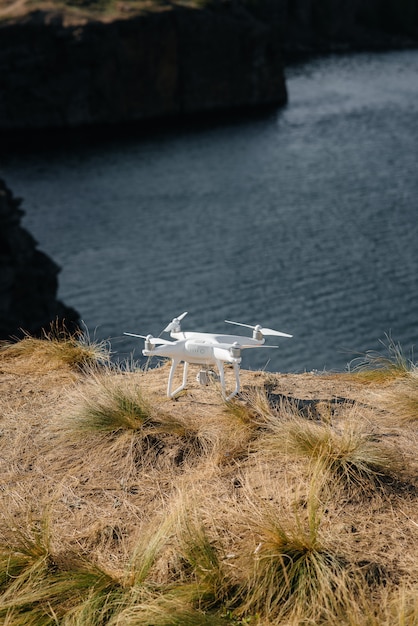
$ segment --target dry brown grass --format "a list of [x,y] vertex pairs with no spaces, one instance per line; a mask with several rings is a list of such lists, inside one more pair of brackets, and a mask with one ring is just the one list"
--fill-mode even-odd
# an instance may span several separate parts
[[84,370],[97,366],[110,364],[110,348],[107,342],[91,342],[89,336],[81,331],[74,333],[69,332],[63,325],[58,323],[52,323],[49,332],[44,332],[43,337],[39,338],[26,334],[22,340],[0,342],[0,366],[7,371],[14,367],[18,366],[18,371],[25,373],[39,373],[59,369],[65,366],[72,370]]
[[381,384],[390,383],[397,379],[408,377],[410,373],[415,367],[412,358],[407,357],[404,353],[400,344],[395,342],[390,335],[386,335],[386,343],[382,341],[382,351],[368,351],[363,355],[353,360],[350,369],[357,381],[367,384]]
[[[169,4],[158,0],[35,0],[0,0],[0,20],[21,18],[36,10],[40,10],[53,13],[62,12],[66,25],[84,24],[86,20],[95,20],[108,21],[116,19],[125,19],[143,12],[169,10]],[[180,4],[192,7],[200,7],[206,5],[209,0],[174,0],[171,4]]]
[[382,397],[383,406],[389,411],[395,421],[399,422],[406,426],[409,424],[414,426],[418,421],[418,369],[413,369],[408,376],[403,378],[395,385],[386,390]]
[[353,410],[350,404],[344,422],[320,422],[307,420],[296,411],[292,412],[287,408],[284,419],[271,420],[266,435],[256,445],[261,446],[266,454],[293,456],[307,459],[313,472],[322,472],[322,478],[331,488],[342,487],[347,489],[352,493],[355,489],[366,493],[370,490],[402,480],[404,466],[402,450],[392,442],[385,441],[377,430],[363,423],[357,407]]
[[[177,401],[166,399],[167,368],[132,372],[103,367],[84,370],[40,354],[51,342],[46,339],[33,354],[20,346],[0,361],[0,622],[12,626],[99,626],[252,624],[258,626],[313,624],[360,626],[404,626],[416,623],[418,612],[416,596],[418,578],[417,457],[417,422],[403,417],[401,399],[415,382],[414,374],[373,389],[343,375],[241,373],[243,394],[226,405],[216,386],[200,387],[195,381]],[[368,489],[347,489],[347,478],[366,484]]]

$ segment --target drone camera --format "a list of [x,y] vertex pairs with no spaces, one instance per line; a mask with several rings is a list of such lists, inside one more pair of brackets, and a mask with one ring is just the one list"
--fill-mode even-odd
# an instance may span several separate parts
[[196,379],[198,383],[204,386],[208,386],[212,381],[218,381],[219,377],[216,373],[216,372],[210,369],[201,369],[197,374]]

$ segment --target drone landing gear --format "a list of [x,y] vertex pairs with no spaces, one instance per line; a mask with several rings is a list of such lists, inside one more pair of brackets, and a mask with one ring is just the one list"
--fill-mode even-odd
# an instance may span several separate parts
[[176,389],[172,392],[172,385],[175,369],[176,371],[177,366],[181,361],[173,359],[169,374],[167,390],[167,395],[169,398],[173,398],[179,393],[186,388],[187,384],[187,376],[189,363],[186,361],[184,362],[183,377],[182,384]]
[[[170,370],[167,389],[167,396],[172,399],[187,387],[188,362],[184,360],[183,376],[182,383],[178,388],[173,391],[172,388],[174,373],[177,367],[181,361],[173,359]],[[224,368],[222,362],[216,359],[216,364],[218,368],[223,398],[228,401],[238,394],[240,388],[239,367],[239,363],[233,363],[233,367],[235,376],[235,389],[227,397],[225,386],[225,377]],[[209,373],[205,372],[207,378]]]
[[233,392],[226,397],[224,368],[222,363],[219,361],[217,361],[217,364],[219,372],[222,391],[222,395],[225,400],[228,401],[238,394],[240,388],[239,367],[239,363],[233,363],[233,367],[235,375],[235,388]]

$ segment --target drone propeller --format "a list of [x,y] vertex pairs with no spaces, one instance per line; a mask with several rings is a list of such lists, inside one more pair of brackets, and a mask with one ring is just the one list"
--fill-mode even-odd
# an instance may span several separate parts
[[267,336],[278,336],[290,338],[294,336],[282,332],[267,328],[264,328],[259,325],[254,326],[252,325],[241,323],[235,321],[225,320],[226,323],[228,323],[249,328],[256,332],[260,333]]
[[186,316],[188,312],[186,311],[180,315],[172,320],[163,331],[164,332],[169,332],[173,331],[176,332],[180,332],[180,323],[182,319]]
[[231,348],[233,349],[240,350],[250,348],[273,348],[277,349],[279,346],[275,345],[257,344],[242,344],[236,341],[233,343],[218,343],[214,344],[214,347],[223,350],[231,352]]
[[268,344],[256,345],[252,344],[250,345],[246,344],[248,345],[240,345],[241,350],[242,349],[253,348],[258,348],[256,349],[263,348],[270,348],[277,349],[280,347],[277,345],[266,345]]
[[158,345],[171,344],[174,342],[171,342],[165,339],[153,337],[151,335],[145,336],[143,335],[126,332],[124,332],[124,335],[145,339],[147,341],[148,341],[153,345]]

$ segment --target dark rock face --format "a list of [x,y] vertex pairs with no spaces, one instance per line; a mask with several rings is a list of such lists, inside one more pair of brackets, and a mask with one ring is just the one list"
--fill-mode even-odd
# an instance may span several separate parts
[[[283,69],[281,45],[276,28],[271,26],[268,21],[257,20],[238,5],[229,11],[194,11],[191,19],[183,19],[181,13],[178,14],[178,40],[180,45],[179,52],[181,57],[179,83],[181,95],[182,110],[186,112],[261,105],[266,104],[285,104],[287,97]],[[210,85],[206,82],[210,75]]]
[[185,114],[284,104],[287,98],[282,61],[283,51],[286,56],[341,50],[382,49],[418,44],[418,0],[212,0],[211,6],[205,9],[167,4],[147,13],[110,21],[89,21],[68,24],[66,15],[58,12],[34,11],[24,18],[0,21],[0,130],[31,129],[119,123]]
[[78,322],[78,315],[76,311],[63,305],[56,297],[58,284],[56,279],[60,268],[46,255],[37,249],[35,239],[19,224],[23,213],[19,208],[20,201],[12,196],[4,182],[0,180],[0,338],[4,339],[14,335],[20,335],[22,329],[33,334],[39,333],[42,328],[49,328],[50,323],[59,320],[65,320],[70,327]]
[[[337,50],[376,50],[418,45],[418,0],[280,0],[283,27],[282,34],[284,48],[286,52],[304,51],[309,52],[324,52]],[[274,0],[264,0],[267,4]]]
[[0,129],[6,130],[116,123],[189,113],[263,105],[277,105],[285,103],[287,97],[282,62],[280,42],[275,29],[269,24],[257,19],[240,6],[215,10],[204,10],[176,7],[107,23],[90,21],[82,25],[66,25],[62,15],[37,11],[20,20],[0,23]]

